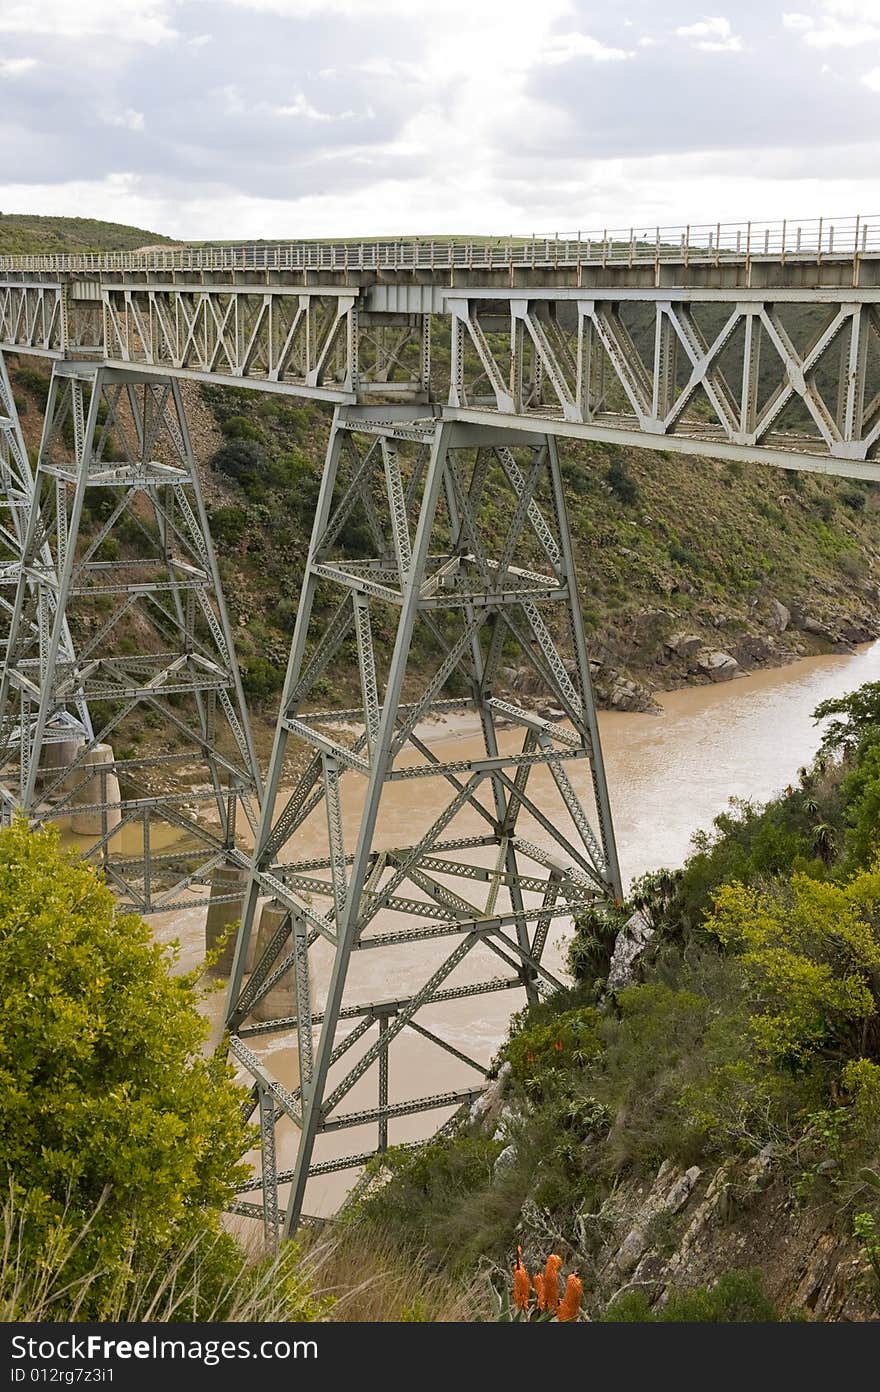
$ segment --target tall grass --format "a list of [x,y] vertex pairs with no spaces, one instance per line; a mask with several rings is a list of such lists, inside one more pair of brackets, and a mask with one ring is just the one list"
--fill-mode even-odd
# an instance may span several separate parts
[[465,1283],[431,1267],[425,1257],[402,1249],[392,1238],[373,1225],[342,1224],[325,1227],[305,1252],[305,1260],[313,1272],[317,1290],[332,1301],[327,1318],[337,1322],[467,1322],[491,1318],[488,1286],[482,1276]]
[[[153,1266],[135,1267],[130,1259],[107,1282],[108,1272],[98,1268],[85,1275],[71,1275],[72,1258],[100,1214],[106,1193],[86,1222],[74,1228],[64,1219],[50,1230],[37,1251],[28,1235],[28,1206],[9,1195],[3,1205],[0,1250],[0,1322],[89,1321],[110,1322],[222,1321],[226,1322],[311,1320],[322,1318],[329,1303],[314,1294],[311,1282],[314,1266],[289,1244],[273,1259],[235,1246],[227,1233],[206,1228],[158,1258]],[[207,1286],[201,1273],[212,1267],[211,1296],[206,1298]],[[222,1264],[223,1280],[218,1286],[216,1274],[218,1256]]]
[[[400,1249],[389,1235],[352,1224],[330,1224],[299,1242],[284,1244],[277,1256],[267,1257],[256,1236],[250,1245],[234,1247],[227,1232],[206,1229],[147,1266],[136,1268],[130,1259],[107,1282],[108,1272],[97,1268],[84,1276],[72,1273],[74,1255],[99,1218],[108,1194],[103,1195],[86,1223],[76,1225],[68,1212],[47,1234],[37,1251],[28,1228],[29,1207],[10,1192],[0,1211],[0,1322],[63,1322],[87,1319],[98,1322],[279,1322],[304,1321],[367,1322],[454,1322],[490,1318],[486,1283],[475,1279],[470,1287],[430,1268],[426,1260]],[[225,1277],[219,1288],[215,1277],[219,1256]],[[208,1268],[213,1274],[207,1286],[199,1274]]]

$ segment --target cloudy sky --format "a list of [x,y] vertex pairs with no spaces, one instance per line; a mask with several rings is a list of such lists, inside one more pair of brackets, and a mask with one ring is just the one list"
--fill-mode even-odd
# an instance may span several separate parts
[[649,223],[880,213],[880,0],[718,0],[396,0],[0,0],[0,210],[97,216],[132,223],[183,238],[283,237],[445,232],[554,232]]

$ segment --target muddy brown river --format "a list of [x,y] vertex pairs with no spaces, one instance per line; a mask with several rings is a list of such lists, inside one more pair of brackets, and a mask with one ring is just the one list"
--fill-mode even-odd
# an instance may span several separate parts
[[[880,678],[879,642],[851,656],[806,659],[777,670],[752,674],[725,684],[681,690],[660,697],[660,715],[603,713],[600,722],[624,883],[652,868],[680,865],[687,856],[693,831],[704,827],[736,797],[763,800],[797,778],[797,770],[814,755],[820,735],[811,715],[818,702]],[[522,1003],[512,991],[439,1005],[420,1016],[425,1025],[472,1056],[488,1061],[504,1037],[510,1014]],[[385,953],[356,953],[350,998],[404,994],[423,982],[449,947],[442,941],[403,948],[391,963]],[[408,1031],[405,1047],[392,1051],[391,1090],[393,1100],[473,1083],[474,1072]],[[440,779],[422,779],[389,784],[380,815],[382,844],[392,847],[410,843],[415,809],[420,818],[445,806],[448,790]],[[204,909],[195,909],[156,920],[157,937],[180,940],[183,966],[195,965],[204,949]],[[458,760],[481,751],[470,715],[425,728],[423,735],[437,752]],[[311,1181],[306,1208],[312,1213],[331,1212],[354,1177],[351,1172]],[[398,1119],[390,1124],[391,1143],[424,1136],[438,1124],[436,1113]],[[298,832],[295,858],[324,854],[324,822],[317,818]],[[265,1046],[272,1070],[287,1081],[296,1075],[295,1053],[290,1046],[279,1041]],[[561,920],[549,940],[545,960],[560,975],[570,925]],[[345,1110],[374,1105],[375,1079],[369,1074],[350,1094]],[[570,765],[570,775],[589,808],[593,804],[586,765]],[[367,1149],[375,1144],[375,1126],[368,1133],[348,1132],[343,1150]],[[346,837],[350,845],[357,827],[357,800],[350,800],[346,815]],[[292,1163],[294,1137],[279,1135],[281,1168]],[[315,1159],[338,1153],[339,1137],[320,1138]],[[475,955],[464,964],[477,980],[487,964]],[[529,794],[539,795],[544,771],[535,771]],[[534,822],[526,834],[536,841],[543,839]],[[509,731],[510,747],[519,736]],[[318,997],[322,969],[318,963]]]

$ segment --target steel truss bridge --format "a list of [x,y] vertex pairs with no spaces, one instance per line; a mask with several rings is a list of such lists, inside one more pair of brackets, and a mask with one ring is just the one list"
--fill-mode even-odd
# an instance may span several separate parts
[[[397,1120],[428,1111],[448,1118],[482,1090],[487,1065],[444,1038],[435,1007],[507,990],[533,1000],[558,984],[542,958],[552,925],[622,891],[557,449],[564,436],[880,480],[880,218],[639,230],[557,239],[321,243],[86,256],[0,258],[0,598],[4,658],[0,678],[0,795],[4,818],[22,810],[35,825],[69,820],[124,902],[144,912],[192,905],[226,867],[247,881],[226,1007],[231,1051],[251,1083],[248,1111],[260,1119],[260,1168],[237,1209],[262,1219],[269,1242],[296,1229],[310,1177],[359,1166],[390,1144]],[[186,378],[320,400],[335,408],[266,784],[258,764],[180,387]],[[5,359],[10,353],[51,359],[52,374],[36,467],[29,462]],[[466,705],[482,734],[479,754],[457,759],[426,744],[424,721]],[[390,1085],[396,1057],[416,1040],[431,1051],[421,1095],[400,1099]],[[396,782],[412,785],[411,832],[403,846],[387,830],[384,800]],[[519,705],[500,696],[502,665],[528,666],[538,694]],[[134,716],[154,727],[156,752],[144,757],[125,737]],[[466,1081],[445,1091],[441,1081],[451,1055]],[[367,559],[345,544],[353,527],[370,539]],[[417,984],[393,991],[403,960]],[[302,773],[284,785],[292,753]]]

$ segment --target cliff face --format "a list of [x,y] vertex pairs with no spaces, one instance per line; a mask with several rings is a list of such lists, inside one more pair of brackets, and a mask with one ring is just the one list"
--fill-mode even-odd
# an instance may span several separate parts
[[[524,1203],[517,1234],[527,1265],[539,1268],[547,1251],[560,1251],[568,1267],[580,1270],[591,1318],[600,1318],[620,1296],[639,1291],[654,1312],[662,1310],[672,1294],[712,1285],[730,1271],[760,1270],[764,1292],[783,1317],[825,1321],[861,1321],[877,1317],[875,1293],[870,1265],[854,1240],[842,1228],[835,1204],[804,1206],[793,1195],[790,1175],[769,1144],[751,1158],[716,1165],[683,1167],[667,1159],[651,1177],[623,1179],[597,1210],[551,1214],[532,1201]],[[471,1134],[505,1139],[516,1126],[509,1096],[509,1071],[505,1067],[472,1112]],[[512,1157],[505,1146],[495,1163],[496,1182],[500,1184]]]

